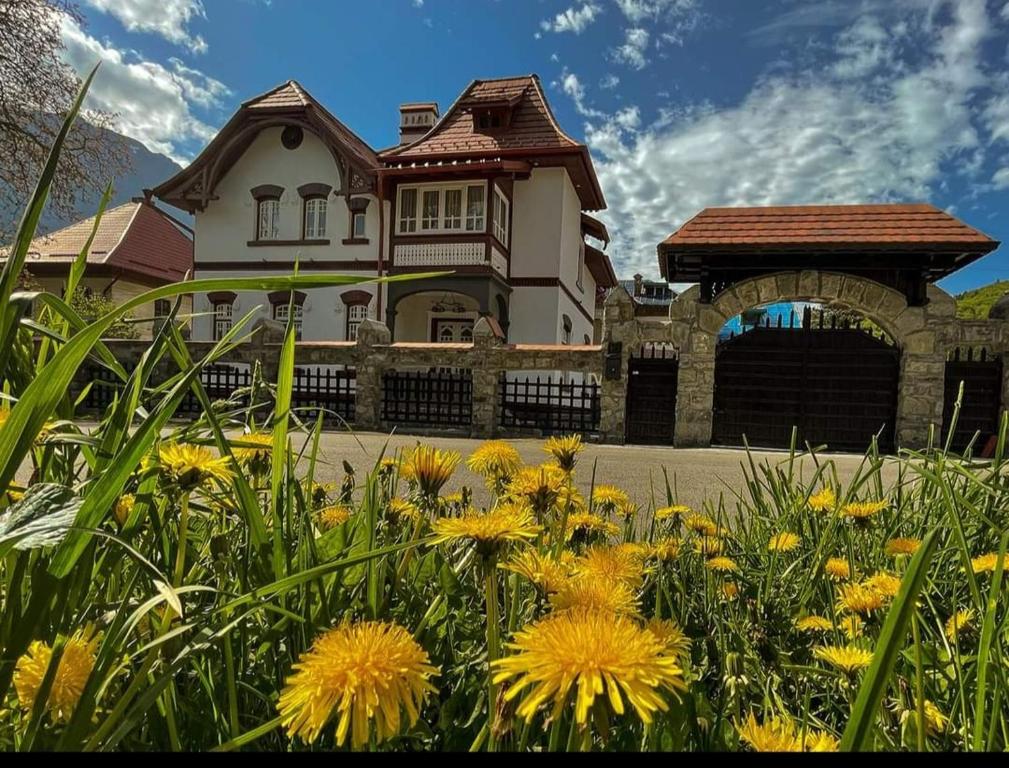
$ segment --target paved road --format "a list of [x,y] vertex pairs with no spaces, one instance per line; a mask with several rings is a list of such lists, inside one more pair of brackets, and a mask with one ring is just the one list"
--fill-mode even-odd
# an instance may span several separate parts
[[[648,507],[652,488],[660,501],[664,490],[663,467],[677,490],[679,502],[699,508],[705,499],[717,501],[719,494],[725,494],[727,507],[732,508],[732,490],[744,488],[743,464],[748,461],[745,451],[729,449],[675,449],[663,447],[598,445],[592,444],[580,456],[575,479],[584,493],[590,486],[593,462],[596,467],[596,482],[617,484],[629,492],[636,503]],[[343,476],[342,461],[346,460],[361,473],[376,460],[387,442],[389,452],[409,448],[421,441],[462,453],[465,458],[481,441],[460,438],[393,436],[371,433],[353,433],[328,432],[323,435],[320,448],[321,458],[326,464],[326,479],[337,481]],[[464,484],[474,489],[476,502],[487,501],[481,480],[461,465],[447,488],[454,491]],[[546,459],[541,440],[511,440],[526,463],[537,463]],[[829,454],[818,458],[833,460],[843,483],[856,469],[863,457],[844,454]],[[767,461],[772,464],[787,461],[787,452],[754,452],[755,462]],[[815,470],[812,460],[806,456],[800,463],[799,472],[809,478]]]

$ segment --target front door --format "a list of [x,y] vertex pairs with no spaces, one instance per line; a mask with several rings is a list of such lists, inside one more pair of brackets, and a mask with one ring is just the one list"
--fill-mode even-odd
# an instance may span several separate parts
[[431,341],[435,343],[472,343],[474,321],[470,319],[456,319],[434,318],[431,324]]

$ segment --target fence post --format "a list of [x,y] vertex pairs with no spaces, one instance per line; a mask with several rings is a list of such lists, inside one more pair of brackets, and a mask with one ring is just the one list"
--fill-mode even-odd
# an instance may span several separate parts
[[373,319],[366,319],[360,325],[357,332],[356,381],[355,427],[360,430],[379,430],[381,421],[382,389],[382,377],[385,361],[384,357],[375,347],[391,344],[391,333],[385,324]]
[[630,354],[640,343],[633,301],[625,289],[617,287],[606,297],[604,309],[604,325],[603,354],[607,353],[610,343],[620,343],[619,377],[613,378],[604,372],[601,399],[600,430],[606,443],[624,444],[625,440],[626,403],[628,386],[627,373]]
[[473,346],[474,356],[479,358],[481,365],[472,365],[472,433],[474,437],[489,438],[493,437],[497,428],[498,389],[501,370],[492,365],[492,355],[490,351],[503,346],[503,340],[497,329],[486,317],[481,317],[473,327]]

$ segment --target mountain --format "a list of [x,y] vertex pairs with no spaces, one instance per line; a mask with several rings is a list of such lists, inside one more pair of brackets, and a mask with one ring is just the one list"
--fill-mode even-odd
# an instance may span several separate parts
[[1009,291],[1009,280],[993,283],[989,285],[961,293],[955,296],[958,317],[965,319],[987,319],[989,311],[994,303]]

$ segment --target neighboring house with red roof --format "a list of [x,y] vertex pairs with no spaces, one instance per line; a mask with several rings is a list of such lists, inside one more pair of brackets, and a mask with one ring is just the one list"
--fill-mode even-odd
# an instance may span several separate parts
[[[553,116],[536,75],[472,82],[442,116],[433,102],[400,105],[400,145],[374,151],[294,80],[245,102],[190,166],[152,191],[159,199],[195,214],[195,268],[197,278],[291,272],[296,262],[302,274],[333,272],[369,276],[452,272],[441,278],[323,289],[295,295],[295,314],[304,340],[353,340],[359,323],[368,316],[386,321],[396,341],[459,342],[471,338],[473,325],[480,316],[493,317],[511,342],[591,344],[596,293],[617,284],[605,247],[609,238],[604,226],[588,213],[606,208],[587,147],[566,135]],[[288,294],[222,293],[196,296],[196,311],[210,313],[194,321],[194,338],[209,339],[222,335],[236,316],[260,304],[279,321],[288,317]]]
[[[132,202],[104,211],[87,255],[87,261],[81,288],[101,295],[119,305],[155,287],[185,280],[193,265],[193,242],[191,230],[144,198],[134,198]],[[34,239],[29,247],[24,268],[44,290],[63,295],[70,269],[94,230],[95,216]],[[161,301],[143,305],[131,313],[134,319],[140,320],[166,316],[171,308],[171,302]],[[152,337],[153,322],[140,322],[136,327],[141,338]],[[185,295],[180,313],[191,313],[191,297]]]

